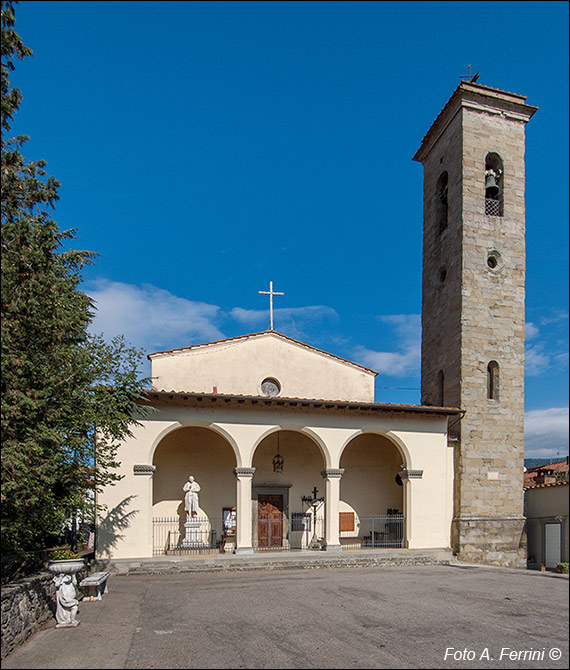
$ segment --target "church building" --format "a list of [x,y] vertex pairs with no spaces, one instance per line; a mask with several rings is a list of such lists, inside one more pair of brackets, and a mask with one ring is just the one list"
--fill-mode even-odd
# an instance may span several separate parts
[[98,501],[106,506],[98,521],[97,557],[119,559],[202,553],[248,553],[271,550],[321,550],[335,552],[380,548],[453,550],[461,559],[521,567],[525,565],[523,500],[524,338],[524,128],[536,108],[525,104],[525,97],[462,81],[429,130],[414,158],[424,165],[424,235],[422,319],[422,397],[420,405],[374,403],[375,371],[283,335],[272,328],[266,331],[150,354],[153,384],[145,399],[156,411],[141,420],[118,450],[122,480],[106,488]]

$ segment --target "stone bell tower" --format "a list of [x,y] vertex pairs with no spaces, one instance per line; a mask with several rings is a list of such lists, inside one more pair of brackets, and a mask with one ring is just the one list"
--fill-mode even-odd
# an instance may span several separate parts
[[456,406],[466,411],[463,419],[449,427],[449,446],[454,449],[455,473],[452,548],[461,560],[507,566],[527,567],[523,509],[524,423],[525,233],[525,125],[538,109],[525,103],[525,97],[470,82],[461,82],[432,125],[413,159],[424,165],[423,283],[422,289],[422,404]]

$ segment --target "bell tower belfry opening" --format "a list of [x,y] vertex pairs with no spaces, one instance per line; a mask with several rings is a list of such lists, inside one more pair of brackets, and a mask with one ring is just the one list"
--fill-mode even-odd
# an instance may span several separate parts
[[525,126],[538,108],[526,104],[526,97],[465,81],[459,85],[427,133],[413,159],[424,165],[422,320],[422,404],[456,406],[465,410],[464,419],[449,428],[449,444],[454,450],[455,479],[452,550],[463,560],[516,567],[526,567],[523,504],[524,430],[525,170]]

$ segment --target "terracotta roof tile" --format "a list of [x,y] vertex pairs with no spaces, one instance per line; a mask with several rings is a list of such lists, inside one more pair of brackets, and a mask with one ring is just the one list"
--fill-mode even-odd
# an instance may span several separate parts
[[149,389],[143,393],[148,397],[163,398],[175,396],[184,399],[210,399],[214,402],[218,400],[237,401],[257,403],[262,402],[266,405],[303,404],[318,407],[323,406],[327,409],[341,409],[347,407],[352,409],[369,410],[403,411],[448,414],[458,414],[462,412],[460,408],[402,404],[374,403],[353,401],[312,398],[269,396],[254,396],[230,394],[218,394],[194,392],[170,391]]
[[541,484],[536,484],[528,486],[525,486],[525,488],[530,489],[543,488],[557,486],[564,486],[569,484],[570,482],[567,480],[563,481],[560,481]]

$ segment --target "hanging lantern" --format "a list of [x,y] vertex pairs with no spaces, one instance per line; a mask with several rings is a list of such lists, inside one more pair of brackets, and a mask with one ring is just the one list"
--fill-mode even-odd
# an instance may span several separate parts
[[283,472],[284,458],[280,455],[279,438],[279,431],[277,434],[277,452],[273,459],[273,470],[275,473],[279,473]]
[[283,472],[283,468],[284,460],[282,456],[278,453],[274,456],[273,461],[273,471],[277,473],[279,473]]

